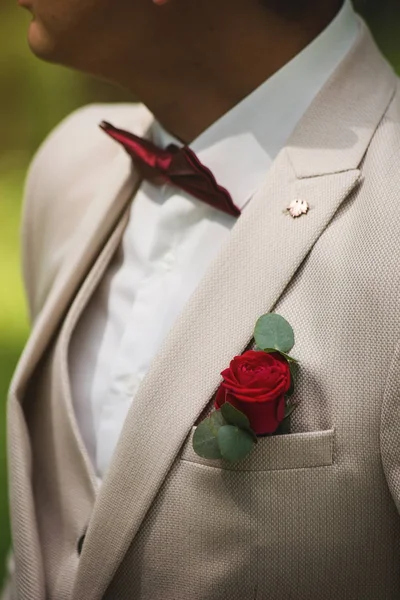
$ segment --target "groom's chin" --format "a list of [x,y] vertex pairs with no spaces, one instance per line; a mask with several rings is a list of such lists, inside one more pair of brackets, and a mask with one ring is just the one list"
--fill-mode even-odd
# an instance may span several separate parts
[[78,53],[79,41],[79,37],[70,35],[68,31],[51,31],[44,26],[40,21],[34,19],[30,24],[27,37],[30,50],[37,58],[47,62],[86,72],[87,70],[85,67],[88,60],[83,61],[84,56],[87,60],[83,47]]
[[54,38],[50,35],[39,21],[35,19],[33,19],[29,26],[28,35],[28,43],[31,50],[37,57],[50,62],[57,62],[57,56],[56,58],[57,51],[56,44]]
[[68,47],[68,44],[62,43],[62,36],[50,31],[37,19],[34,19],[30,24],[28,32],[28,42],[31,52],[37,57],[47,62],[60,64],[69,67],[75,67],[74,61],[71,55],[71,48]]

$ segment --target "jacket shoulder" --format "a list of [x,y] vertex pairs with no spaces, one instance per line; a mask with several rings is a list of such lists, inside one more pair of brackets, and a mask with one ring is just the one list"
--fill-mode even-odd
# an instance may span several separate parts
[[150,114],[143,105],[128,104],[88,105],[79,109],[62,121],[49,135],[42,144],[33,159],[29,169],[25,190],[29,200],[39,205],[45,202],[47,196],[55,191],[63,197],[63,191],[62,184],[68,183],[72,185],[77,179],[83,179],[91,174],[91,171],[97,171],[99,166],[113,159],[118,151],[118,146],[114,143],[110,143],[109,139],[99,127],[100,121],[109,119],[119,127],[134,127],[145,120],[149,120]]
[[391,103],[390,103],[385,115],[384,120],[388,120],[392,122],[398,129],[400,126],[400,78],[397,76],[397,83],[395,91]]
[[74,230],[86,211],[98,189],[99,173],[110,164],[120,150],[119,146],[109,139],[99,127],[101,121],[108,120],[118,127],[132,128],[143,127],[143,122],[151,122],[151,113],[141,104],[99,104],[86,106],[77,110],[60,123],[45,140],[32,160],[26,181],[23,203],[22,230],[22,261],[23,275],[31,318],[34,320],[42,306],[61,263],[67,252]]
[[375,133],[367,150],[364,162],[364,170],[366,175],[374,181],[379,180],[381,184],[381,193],[389,192],[395,189],[396,191],[395,195],[398,199],[398,192],[400,185],[400,171],[399,167],[400,161],[400,79],[398,79],[396,89],[391,101]]

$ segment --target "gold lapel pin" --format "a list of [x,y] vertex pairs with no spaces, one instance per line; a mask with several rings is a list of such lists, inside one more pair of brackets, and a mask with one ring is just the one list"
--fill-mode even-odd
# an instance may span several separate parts
[[306,201],[298,199],[294,199],[287,208],[286,211],[288,211],[293,218],[295,218],[307,213],[309,209],[309,205]]

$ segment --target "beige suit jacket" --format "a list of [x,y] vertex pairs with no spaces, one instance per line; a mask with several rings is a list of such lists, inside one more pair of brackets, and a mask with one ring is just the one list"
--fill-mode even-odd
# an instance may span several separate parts
[[[144,134],[153,118],[142,106],[89,106],[70,117],[48,139],[34,161],[27,184],[23,230],[25,281],[33,323],[32,333],[13,380],[8,403],[8,437],[13,543],[16,569],[8,588],[8,598],[23,600],[396,600],[400,598],[400,222],[400,97],[396,78],[363,25],[356,47],[320,93],[275,162],[161,348],[133,403],[104,485],[96,498],[94,473],[80,437],[72,406],[67,359],[73,329],[118,247],[127,221],[130,201],[139,182],[125,153],[96,127],[102,119]],[[262,439],[252,454],[238,465],[199,459],[190,448],[194,425],[219,385],[221,370],[250,344],[256,318],[272,310],[288,318],[297,336],[293,354],[300,362],[294,399],[298,402],[290,435]],[[284,210],[294,198],[305,199],[311,206],[308,214],[293,220]]]

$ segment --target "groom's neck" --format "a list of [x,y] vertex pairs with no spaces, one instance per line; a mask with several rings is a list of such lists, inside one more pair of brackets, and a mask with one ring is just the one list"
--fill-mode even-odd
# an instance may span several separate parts
[[206,9],[207,3],[199,10],[197,19],[185,29],[183,15],[176,15],[182,19],[182,28],[158,54],[156,60],[150,60],[146,69],[138,74],[129,65],[129,61],[124,63],[119,75],[119,84],[131,90],[151,110],[166,129],[185,142],[189,142],[244,98],[286,64],[315,38],[335,16],[335,10],[324,10],[305,21],[287,21],[269,12],[258,3],[252,10],[230,11],[228,19],[225,13]]

